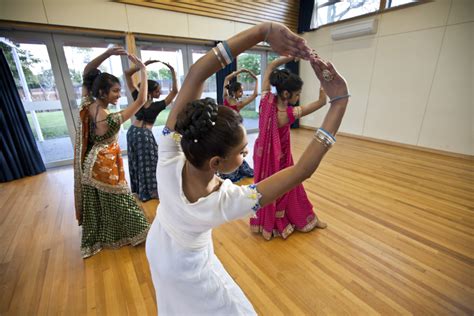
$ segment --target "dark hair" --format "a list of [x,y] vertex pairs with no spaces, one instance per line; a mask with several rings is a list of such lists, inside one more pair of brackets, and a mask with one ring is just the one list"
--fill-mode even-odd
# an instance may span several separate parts
[[280,97],[285,90],[291,94],[297,91],[302,89],[303,83],[302,79],[297,75],[288,71],[287,69],[275,69],[270,75],[270,84],[276,87],[277,93]]
[[[160,86],[160,85],[157,81],[153,80],[149,80],[151,79],[147,80],[148,86],[148,94],[154,93],[153,92],[156,88]],[[140,83],[139,82],[138,87],[140,87]]]
[[243,85],[239,82],[237,80],[226,85],[225,87],[228,91],[229,94],[233,97],[235,96],[235,92],[237,92],[242,86]]
[[188,103],[185,109],[178,115],[175,130],[182,135],[181,142],[181,146],[188,161],[197,168],[201,168],[207,160],[215,156],[225,157],[242,141],[243,132],[240,126],[242,122],[242,117],[236,111],[224,106],[218,106],[212,98],[205,98]]
[[120,82],[118,78],[110,74],[105,72],[101,72],[101,71],[97,69],[93,69],[83,76],[83,84],[90,92],[92,96],[96,98],[100,98],[108,94],[113,85],[118,83],[120,86]]

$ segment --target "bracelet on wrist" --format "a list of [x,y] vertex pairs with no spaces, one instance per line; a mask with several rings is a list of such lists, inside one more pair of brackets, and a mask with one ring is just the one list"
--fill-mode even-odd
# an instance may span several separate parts
[[325,147],[329,149],[330,148],[335,144],[336,140],[334,136],[323,128],[318,128],[315,133],[314,136],[315,140],[320,143]]
[[334,97],[329,100],[329,103],[333,103],[333,102],[343,99],[348,98],[352,95],[348,94],[345,94],[347,95],[342,95]]

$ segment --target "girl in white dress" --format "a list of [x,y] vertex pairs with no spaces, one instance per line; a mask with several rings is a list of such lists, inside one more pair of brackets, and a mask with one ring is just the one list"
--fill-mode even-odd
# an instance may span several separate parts
[[[279,23],[263,23],[238,34],[214,48],[192,66],[183,84],[159,141],[159,160],[158,165],[160,205],[157,210],[157,215],[148,234],[146,252],[156,293],[159,315],[252,315],[257,313],[242,291],[225,270],[214,253],[212,239],[212,228],[226,222],[249,215],[260,207],[268,204],[312,175],[324,155],[335,141],[334,137],[344,114],[348,99],[346,83],[331,64],[323,61],[307,47],[304,40]],[[212,99],[197,100],[200,96],[203,84],[207,78],[232,61],[233,57],[262,41],[267,41],[277,53],[309,60],[326,93],[333,101],[321,128],[316,133],[300,160],[293,166],[283,170],[255,185],[236,186],[229,180],[221,181],[215,173],[230,173],[240,166],[247,152],[247,138],[240,114],[224,106],[218,107]]]

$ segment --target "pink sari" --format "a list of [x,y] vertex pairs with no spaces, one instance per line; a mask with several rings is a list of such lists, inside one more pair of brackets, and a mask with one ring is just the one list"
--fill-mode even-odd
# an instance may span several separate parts
[[[277,172],[294,164],[291,151],[290,134],[290,126],[295,120],[291,106],[288,106],[287,113],[289,119],[289,123],[279,128],[277,117],[277,97],[270,92],[263,96],[260,105],[259,128],[259,135],[255,143],[254,152],[254,179],[255,184]],[[280,236],[285,239],[295,230],[306,232],[311,231],[317,224],[317,219],[313,211],[313,207],[308,199],[302,184],[296,187],[275,201],[275,202],[260,209],[250,221],[251,231],[258,233],[262,233],[263,237],[268,240],[275,236]]]

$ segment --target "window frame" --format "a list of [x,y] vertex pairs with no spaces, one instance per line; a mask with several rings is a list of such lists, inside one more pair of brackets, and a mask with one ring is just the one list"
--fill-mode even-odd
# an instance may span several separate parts
[[[414,0],[415,2],[406,3],[392,7],[386,8],[387,3],[393,0],[380,0],[379,7],[376,11],[356,16],[345,19],[340,20],[324,24],[314,28],[310,28],[307,32],[314,31],[324,27],[333,26],[342,23],[368,17],[398,10],[430,2],[430,0]],[[311,17],[311,21],[313,21],[313,18],[316,7],[314,7],[313,12]],[[316,6],[316,0],[314,0],[314,5]]]

